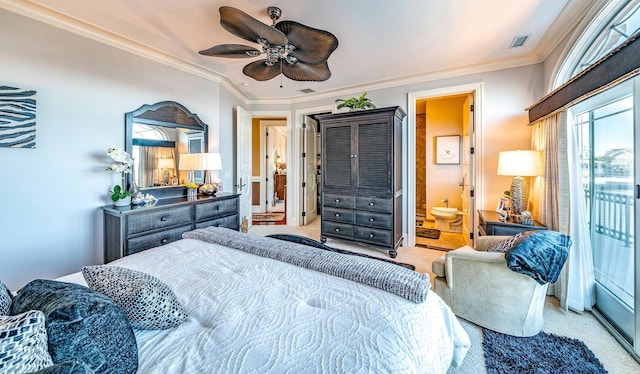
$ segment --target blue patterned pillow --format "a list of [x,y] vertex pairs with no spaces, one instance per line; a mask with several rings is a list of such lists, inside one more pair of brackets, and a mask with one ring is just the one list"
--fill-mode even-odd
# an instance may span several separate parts
[[0,316],[9,314],[12,301],[12,295],[11,293],[5,285],[0,281]]
[[96,373],[123,374],[136,372],[138,363],[137,345],[133,331],[127,318],[122,309],[106,296],[81,285],[56,281],[39,279],[31,282],[19,291],[12,303],[12,315],[33,309],[42,311],[46,318],[49,352],[55,364],[75,359],[81,361]]
[[47,350],[47,333],[45,327],[45,317],[41,311],[35,310],[31,310],[14,316],[0,316],[0,373],[23,373],[41,369],[54,364]]
[[73,360],[57,364],[29,374],[94,374],[94,372],[82,362]]

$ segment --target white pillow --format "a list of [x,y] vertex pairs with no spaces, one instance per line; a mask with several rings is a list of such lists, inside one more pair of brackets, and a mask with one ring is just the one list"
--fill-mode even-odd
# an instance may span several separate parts
[[13,316],[0,316],[0,373],[24,373],[41,370],[54,364],[48,352],[48,347],[47,334],[45,326],[45,315],[40,311],[36,310],[32,310]]
[[115,266],[104,266],[100,265],[83,267],[82,272],[85,279],[90,288],[102,293],[109,297],[124,310],[133,328],[146,330],[167,329],[180,325],[187,317],[183,307],[169,287],[157,278],[143,272]]

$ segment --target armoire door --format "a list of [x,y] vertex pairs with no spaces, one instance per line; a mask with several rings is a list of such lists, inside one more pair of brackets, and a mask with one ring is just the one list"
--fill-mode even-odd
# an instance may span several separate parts
[[373,120],[356,124],[355,146],[356,162],[354,187],[360,189],[366,189],[375,190],[381,192],[391,192],[391,173],[392,163],[390,158],[391,152],[390,153],[391,132],[392,126],[389,122],[388,118],[378,119]]
[[340,188],[351,187],[352,181],[352,162],[353,158],[352,147],[352,139],[351,124],[344,125],[332,125],[326,126],[323,130],[323,139],[327,139],[323,143],[323,147],[322,154],[325,173],[323,175],[323,187],[332,188]]

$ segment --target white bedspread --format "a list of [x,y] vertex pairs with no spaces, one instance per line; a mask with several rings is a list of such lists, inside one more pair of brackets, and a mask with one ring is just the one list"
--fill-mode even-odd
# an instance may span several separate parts
[[[139,352],[139,373],[436,373],[445,373],[454,358],[460,363],[470,345],[468,336],[448,307],[433,291],[424,303],[416,304],[396,295],[366,285],[229,248],[192,239],[184,239],[179,241],[117,260],[111,264],[142,271],[160,278],[171,287],[185,307],[189,317],[183,324],[173,330],[155,331],[135,331]],[[85,284],[81,274],[77,273],[58,280]]]

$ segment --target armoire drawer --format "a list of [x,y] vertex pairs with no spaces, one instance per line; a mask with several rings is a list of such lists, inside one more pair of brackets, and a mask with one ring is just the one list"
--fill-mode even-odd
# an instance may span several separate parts
[[354,236],[354,229],[353,225],[340,223],[335,222],[323,221],[322,226],[322,234],[332,236],[338,236],[352,239]]
[[188,225],[179,227],[151,234],[129,239],[127,241],[127,253],[124,255],[128,255],[146,250],[155,247],[163,245],[182,239],[182,234],[191,230],[192,226]]
[[328,207],[324,209],[322,217],[326,220],[335,221],[335,222],[354,223],[355,221],[355,215],[353,210],[348,209],[330,208]]
[[202,203],[195,204],[195,220],[198,221],[205,220],[211,218],[223,216],[228,214],[232,214],[237,212],[237,199],[230,199],[226,200]]
[[393,197],[386,198],[374,197],[369,197],[357,196],[355,200],[355,208],[359,210],[366,210],[374,212],[393,213]]
[[393,229],[393,216],[390,214],[369,212],[367,211],[356,211],[356,225],[370,226],[378,228],[388,229],[389,230]]
[[394,245],[393,240],[392,231],[356,226],[355,229],[355,239],[358,240],[380,245],[388,247]]
[[351,195],[338,194],[324,193],[323,196],[323,206],[329,206],[348,209],[352,209],[354,206],[354,197]]
[[172,209],[166,209],[135,214],[131,214],[128,218],[127,225],[129,235],[155,230],[182,224],[190,223],[192,220],[192,206],[186,206]]

